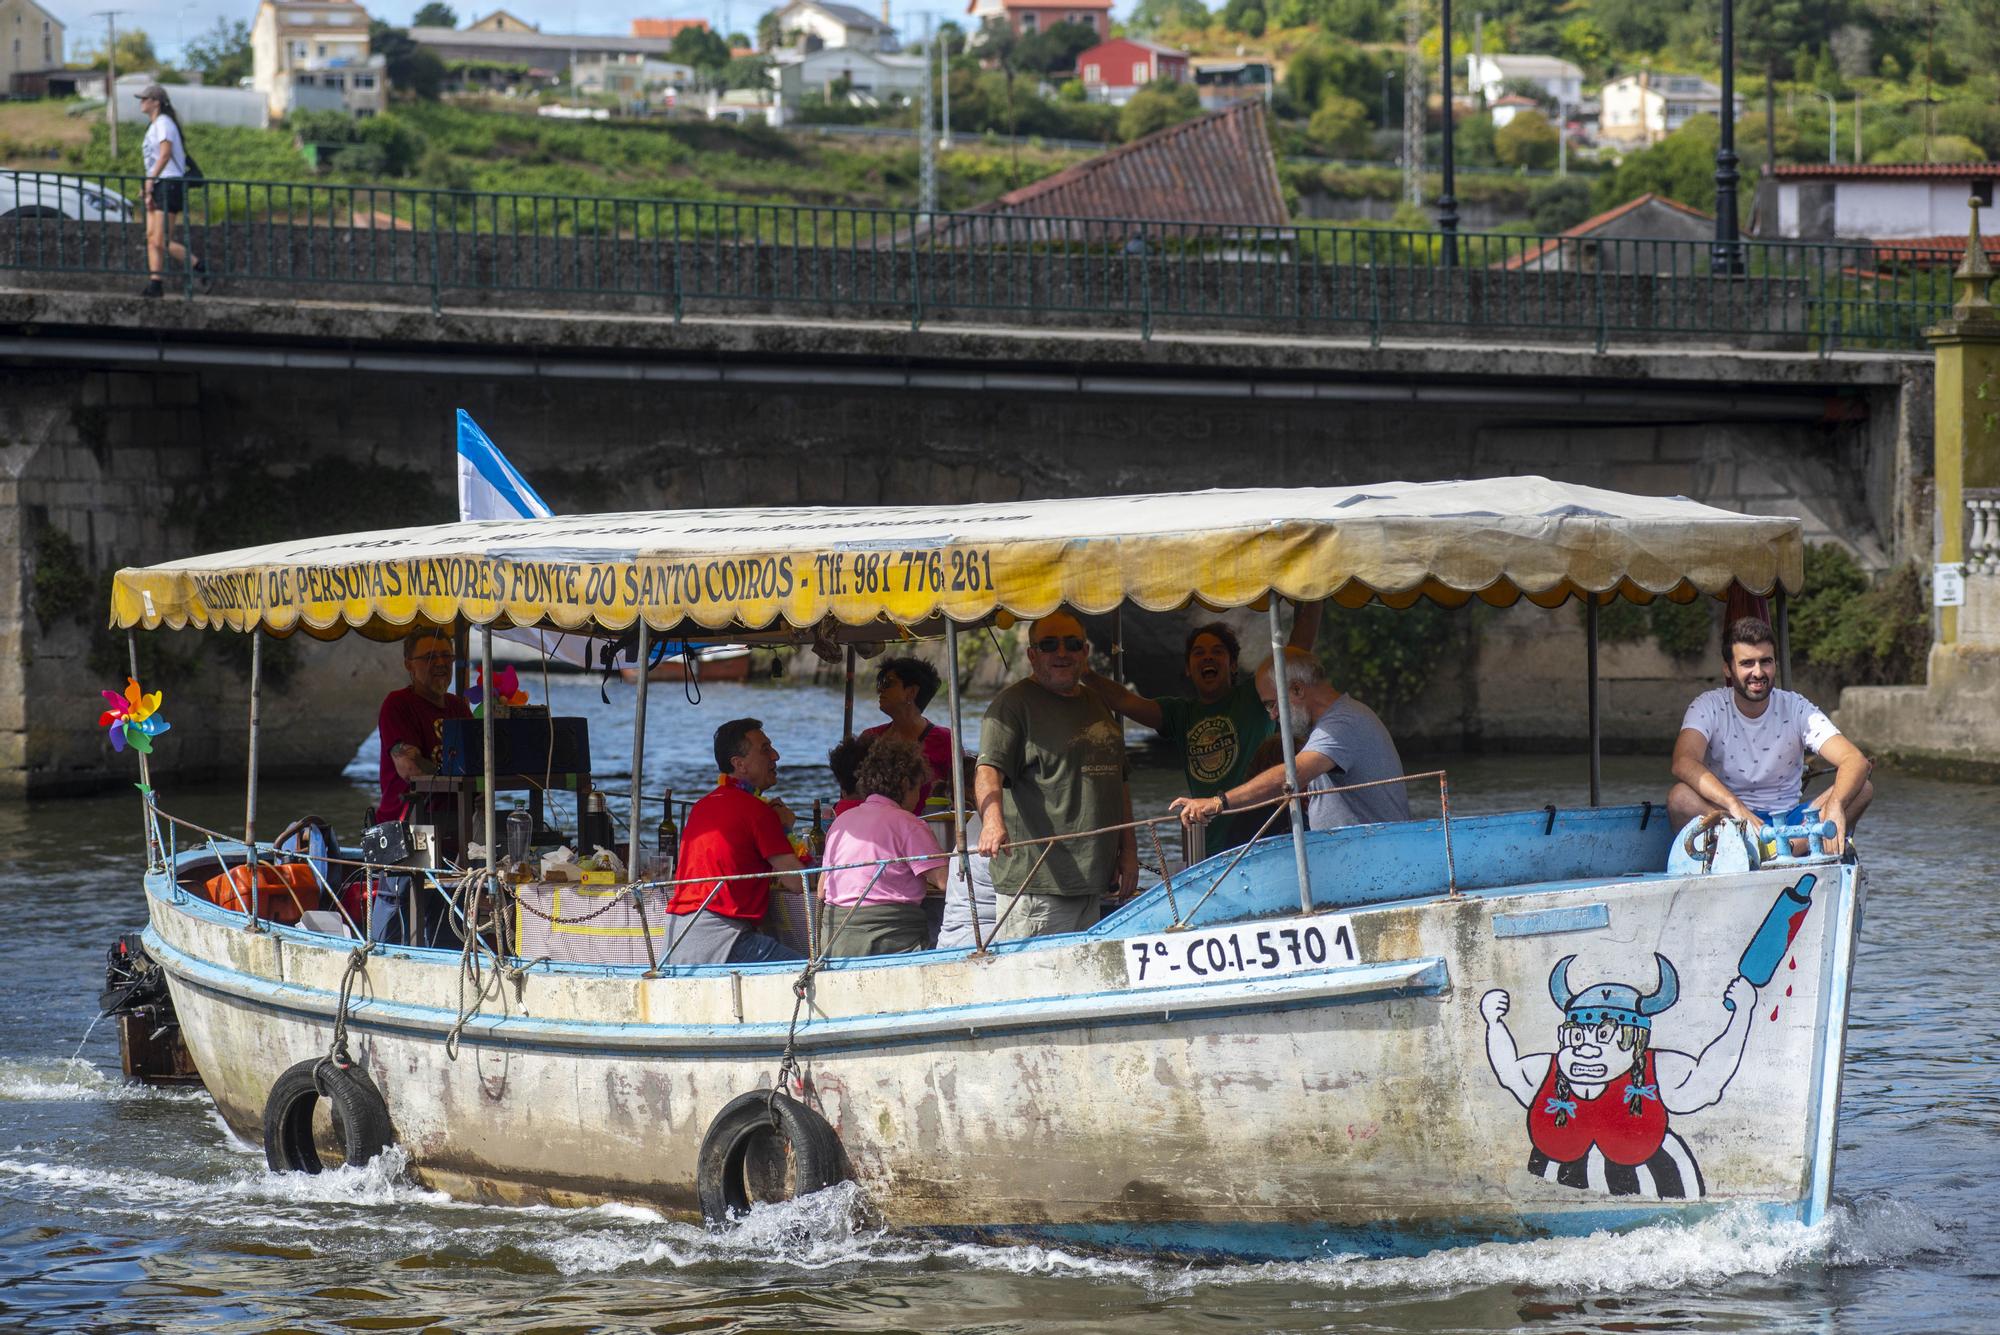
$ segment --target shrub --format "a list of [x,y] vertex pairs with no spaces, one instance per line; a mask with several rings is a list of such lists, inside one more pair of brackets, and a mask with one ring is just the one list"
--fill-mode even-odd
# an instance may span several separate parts
[[1928,137],[1913,135],[1902,139],[1886,152],[1876,155],[1875,161],[1887,163],[1974,163],[1987,161],[1986,152],[1970,139],[1958,134],[1938,134]]
[[1402,712],[1424,696],[1437,672],[1460,645],[1459,621],[1448,611],[1424,599],[1401,611],[1373,604],[1352,611],[1329,607],[1318,650],[1335,687],[1351,693],[1375,710],[1393,731]]
[[1120,139],[1128,142],[1201,114],[1198,95],[1193,86],[1176,82],[1157,82],[1136,93],[1119,113],[1117,125]]
[[1833,544],[1812,544],[1806,549],[1806,591],[1791,610],[1793,650],[1814,666],[1833,672],[1841,685],[1918,683],[1925,679],[1930,638],[1930,611],[1923,578],[1915,564],[1904,564],[1874,583],[1843,548]]
[[1551,181],[1533,188],[1529,194],[1528,205],[1532,230],[1538,233],[1549,234],[1559,233],[1584,221],[1593,214],[1590,197],[1590,186],[1585,180],[1572,176]]
[[1538,111],[1523,110],[1494,132],[1494,152],[1503,165],[1539,169],[1554,165],[1558,155],[1558,134],[1555,126]]
[[1329,93],[1308,122],[1307,135],[1314,145],[1328,155],[1338,157],[1353,157],[1365,152],[1370,136],[1366,110],[1359,100],[1336,93]]

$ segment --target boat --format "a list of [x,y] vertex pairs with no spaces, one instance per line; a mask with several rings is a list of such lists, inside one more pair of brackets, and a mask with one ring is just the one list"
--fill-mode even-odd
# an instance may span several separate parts
[[[708,646],[667,655],[654,665],[648,675],[651,681],[680,682],[691,678],[701,682],[740,682],[748,679],[751,666],[751,649],[745,645],[724,644]],[[637,680],[638,672],[633,666],[619,669],[621,678],[629,683]],[[689,672],[689,658],[694,659],[695,671]]]
[[[1738,1209],[1814,1224],[1830,1207],[1848,1001],[1865,882],[1856,855],[1824,853],[1819,830],[1763,847],[1730,822],[1671,830],[1661,806],[1597,806],[1596,620],[1611,601],[1770,596],[1779,628],[1804,575],[1800,521],[1527,478],[903,508],[738,510],[553,517],[492,530],[456,525],[290,542],[119,571],[111,595],[116,626],[252,634],[252,719],[265,636],[392,638],[418,619],[490,642],[494,628],[536,626],[636,639],[687,634],[802,644],[943,635],[949,656],[962,629],[1053,611],[1265,607],[1277,645],[1280,601],[1584,604],[1592,805],[1454,816],[1447,772],[1409,776],[1415,820],[1271,837],[1175,871],[1162,860],[1132,899],[1083,932],[950,950],[766,965],[683,966],[654,957],[654,927],[589,926],[642,946],[631,963],[589,963],[507,951],[475,933],[457,951],[381,944],[269,920],[252,877],[233,908],[202,891],[223,867],[297,857],[255,837],[254,777],[241,839],[187,825],[142,775],[149,854],[143,946],[162,973],[189,1053],[222,1118],[288,1172],[398,1150],[414,1180],[462,1200],[570,1206],[621,1201],[724,1226],[743,1211],[848,1180],[882,1224],[914,1233],[1204,1258],[1407,1254],[1478,1241],[1586,1233]],[[667,887],[571,887],[543,910],[566,923],[651,902],[656,925]],[[463,873],[417,871],[465,916],[480,885],[506,893],[492,854]]]

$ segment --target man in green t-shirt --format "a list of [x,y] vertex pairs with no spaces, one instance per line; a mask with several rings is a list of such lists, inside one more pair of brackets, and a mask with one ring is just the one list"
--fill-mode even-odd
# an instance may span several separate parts
[[[1225,623],[1215,622],[1192,628],[1185,642],[1185,674],[1195,691],[1194,697],[1146,698],[1096,673],[1086,673],[1084,683],[1111,708],[1158,732],[1182,757],[1190,796],[1209,798],[1249,779],[1258,749],[1275,728],[1257,694],[1253,678],[1239,672],[1239,642]],[[1207,849],[1210,854],[1238,846],[1254,837],[1270,811],[1260,810],[1221,816],[1208,823]],[[1310,651],[1321,621],[1322,605],[1314,602],[1297,608],[1289,641],[1290,646]]]
[[1032,675],[1003,689],[989,707],[982,724],[975,791],[982,826],[978,852],[991,858],[999,940],[1083,930],[1097,922],[1104,893],[1131,894],[1137,885],[1137,843],[1132,829],[1089,834],[1131,822],[1131,805],[1122,729],[1112,712],[1079,681],[1088,664],[1089,643],[1077,618],[1061,612],[1041,618],[1031,627],[1028,656]]

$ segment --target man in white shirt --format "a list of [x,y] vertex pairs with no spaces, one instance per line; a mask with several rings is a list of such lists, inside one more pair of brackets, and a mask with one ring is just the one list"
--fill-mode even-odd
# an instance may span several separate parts
[[[1776,669],[1775,637],[1765,621],[1749,616],[1730,624],[1724,638],[1725,677],[1729,684],[1701,694],[1690,704],[1674,748],[1668,810],[1677,828],[1701,815],[1720,814],[1747,822],[1753,831],[1766,824],[1793,825],[1824,819],[1834,823],[1836,834],[1827,847],[1837,853],[1872,799],[1871,764],[1816,706],[1800,694],[1774,688]],[[1803,802],[1804,756],[1809,749],[1837,768],[1832,784],[1809,802]]]

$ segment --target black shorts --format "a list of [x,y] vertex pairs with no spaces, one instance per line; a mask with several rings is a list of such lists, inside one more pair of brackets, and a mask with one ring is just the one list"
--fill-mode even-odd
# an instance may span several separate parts
[[186,197],[185,184],[183,177],[163,177],[153,180],[148,207],[149,211],[176,214],[185,212]]

